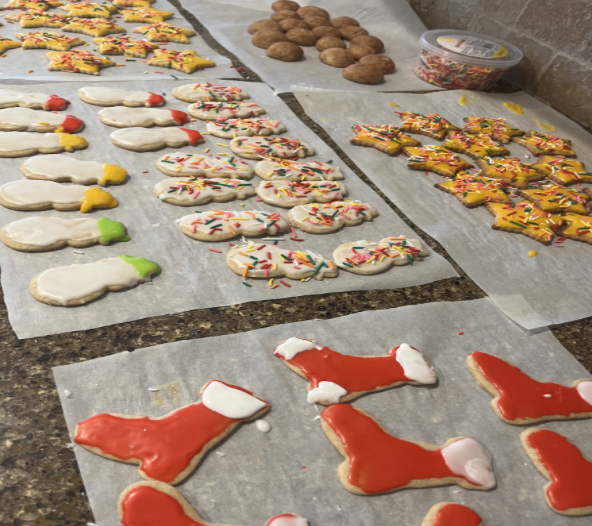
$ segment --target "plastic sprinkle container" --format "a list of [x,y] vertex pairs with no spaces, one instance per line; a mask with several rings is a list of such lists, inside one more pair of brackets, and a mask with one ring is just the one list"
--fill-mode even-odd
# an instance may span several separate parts
[[431,84],[448,89],[485,90],[493,86],[509,68],[519,63],[523,57],[522,52],[516,47],[502,40],[477,33],[457,30],[432,30],[423,34],[420,39],[422,50],[415,72],[418,77]]

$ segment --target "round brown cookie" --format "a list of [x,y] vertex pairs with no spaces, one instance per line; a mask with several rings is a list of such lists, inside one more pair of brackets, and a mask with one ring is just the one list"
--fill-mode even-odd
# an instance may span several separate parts
[[361,27],[355,26],[348,26],[344,27],[338,28],[342,37],[348,40],[350,40],[357,36],[363,35],[367,35],[369,34],[367,30]]
[[360,64],[365,64],[379,69],[385,74],[393,73],[396,69],[394,61],[385,55],[369,54],[364,56],[359,59]]
[[340,48],[345,49],[346,47],[345,43],[340,39],[333,37],[323,37],[318,40],[315,47],[319,51],[323,51],[327,49],[334,48]]
[[376,52],[374,48],[369,46],[361,45],[354,45],[349,47],[348,51],[358,60],[365,56],[375,54]]
[[302,49],[297,45],[291,42],[278,42],[271,45],[267,50],[266,54],[271,58],[287,62],[292,62],[300,60],[304,54]]
[[270,17],[273,21],[280,22],[283,20],[290,19],[300,19],[300,17],[296,12],[292,11],[276,11]]
[[311,30],[303,29],[292,29],[286,33],[286,37],[288,41],[292,42],[301,46],[314,46],[318,39]]
[[261,30],[268,30],[281,31],[281,26],[276,22],[272,20],[268,19],[260,20],[254,22],[248,26],[248,33],[252,35]]
[[333,67],[344,68],[354,63],[355,59],[351,53],[345,49],[337,48],[330,48],[325,50],[320,53],[319,58],[322,62]]
[[360,25],[358,21],[353,18],[346,16],[340,16],[342,17],[338,17],[331,20],[331,25],[337,28],[343,27],[354,26],[358,26]]
[[383,81],[384,75],[381,70],[374,67],[359,63],[348,66],[342,72],[344,78],[354,82],[366,84],[378,84]]
[[296,12],[300,9],[300,5],[296,2],[291,0],[277,0],[271,4],[272,11],[283,11],[287,10]]
[[330,27],[330,22],[326,19],[322,17],[307,17],[303,19],[312,27],[319,27],[326,26]]
[[294,29],[304,29],[311,30],[310,26],[303,20],[291,18],[292,19],[288,19],[282,20],[279,24],[282,30],[287,31]]
[[341,39],[341,35],[340,31],[336,28],[328,26],[318,26],[312,29],[313,33],[319,38],[326,37],[332,37]]
[[297,10],[297,13],[304,19],[308,17],[314,17],[312,16],[322,17],[328,19],[330,18],[330,14],[325,10],[321,8],[313,6],[305,6]]
[[270,46],[275,43],[288,41],[285,35],[282,31],[266,30],[261,30],[254,34],[252,40],[253,45],[262,49],[266,49]]
[[351,39],[351,45],[367,45],[375,48],[376,52],[379,53],[384,49],[384,45],[382,41],[376,37],[368,35],[358,35]]

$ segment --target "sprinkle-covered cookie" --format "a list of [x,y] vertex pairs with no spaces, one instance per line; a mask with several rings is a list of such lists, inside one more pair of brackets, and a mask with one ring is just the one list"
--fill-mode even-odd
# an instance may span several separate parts
[[296,181],[313,181],[326,180],[330,181],[344,179],[343,174],[339,167],[334,166],[329,162],[312,161],[310,162],[301,162],[290,159],[283,159],[275,157],[263,157],[263,159],[254,166],[255,172],[260,178],[270,181],[273,180]]
[[252,159],[260,159],[266,157],[301,158],[311,156],[315,154],[314,149],[309,145],[296,139],[291,139],[283,137],[274,138],[261,136],[255,136],[253,137],[237,137],[231,141],[229,147],[236,154],[242,157]]
[[87,51],[79,50],[73,50],[66,52],[49,52],[46,55],[49,60],[48,70],[53,71],[59,71],[71,73],[79,73],[95,75],[100,75],[100,70],[107,67],[115,66],[115,63],[107,59],[98,57]]
[[190,74],[199,69],[207,68],[216,66],[215,62],[199,57],[195,51],[191,50],[178,51],[167,49],[159,49],[154,51],[154,56],[146,63],[151,66],[161,67],[178,70],[185,73]]
[[156,161],[156,165],[159,170],[167,175],[174,177],[187,177],[196,178],[200,177],[211,178],[252,179],[253,175],[253,170],[247,162],[237,157],[226,157],[224,158],[212,156],[208,154],[192,154],[178,151],[170,154],[165,155]]
[[71,18],[67,25],[63,26],[62,30],[68,32],[73,32],[95,37],[103,37],[111,34],[126,33],[125,29],[114,22],[109,20],[103,19]]
[[511,186],[524,189],[528,188],[529,183],[540,180],[545,178],[540,173],[533,169],[532,165],[523,163],[519,158],[514,158],[492,159],[487,156],[476,161],[481,170],[481,176],[497,179],[500,179],[506,182]]
[[472,165],[455,153],[442,146],[421,146],[419,147],[407,147],[403,148],[403,153],[409,157],[408,162],[408,168],[415,170],[428,171],[432,171],[443,176],[453,178],[461,171],[472,168]]
[[592,183],[592,172],[587,172],[584,163],[561,156],[542,155],[538,157],[538,162],[531,166],[537,171],[558,184],[569,186],[578,183]]
[[195,84],[186,84],[173,88],[172,93],[174,97],[180,100],[191,103],[202,101],[210,102],[211,101],[239,101],[250,98],[248,93],[238,87],[207,83],[197,83]]
[[286,130],[285,126],[279,121],[274,120],[270,120],[264,117],[251,119],[233,119],[209,121],[206,125],[206,131],[215,136],[225,139],[232,139],[238,136],[256,136],[254,135],[264,136],[284,133]]
[[342,185],[336,182],[327,181],[313,182],[296,182],[277,180],[265,181],[258,184],[256,191],[260,199],[268,204],[285,208],[291,208],[298,205],[311,203],[315,202],[324,203],[336,200],[342,200],[347,194],[346,188]]
[[157,0],[113,0],[113,5],[120,8],[138,8],[151,7],[149,6]]
[[107,55],[123,55],[129,57],[146,58],[149,53],[158,48],[158,45],[149,42],[145,40],[135,40],[128,36],[118,36],[114,37],[109,37],[95,38],[94,41],[98,46],[97,50],[100,54]]
[[536,132],[532,130],[521,137],[515,137],[511,140],[525,147],[533,154],[537,156],[544,155],[561,155],[565,157],[576,157],[576,153],[572,149],[571,140],[547,134]]
[[459,201],[468,208],[476,207],[487,202],[508,203],[513,203],[504,190],[509,185],[502,180],[487,178],[465,172],[458,174],[454,180],[443,183],[436,184],[435,187],[456,196]]
[[108,5],[92,3],[87,0],[60,6],[59,9],[67,12],[69,17],[92,18],[98,18],[109,19],[112,13],[117,12],[117,7],[112,5]]
[[145,8],[123,9],[122,12],[124,18],[124,22],[133,23],[145,23],[143,22],[155,23],[162,22],[173,17],[175,12],[170,12],[144,7]]
[[403,133],[400,128],[390,125],[354,125],[352,128],[356,135],[350,142],[357,145],[372,147],[390,155],[395,155],[399,154],[402,148],[408,146],[418,146],[422,143]]
[[570,213],[566,213],[563,217],[565,223],[560,231],[560,235],[566,238],[587,243],[592,244],[592,218],[585,216]]
[[189,39],[187,38],[196,34],[194,30],[179,27],[162,22],[161,22],[135,28],[132,32],[142,34],[149,42],[173,42],[185,44],[189,44]]
[[[6,38],[0,36],[0,54],[4,54],[8,50],[17,48],[21,47],[21,43],[14,41],[10,39]],[[17,35],[17,39],[18,37],[20,35]]]
[[189,105],[187,110],[189,114],[198,119],[206,121],[215,120],[241,119],[257,117],[267,112],[258,105],[254,103],[250,103],[239,101],[233,102],[219,101],[213,102],[199,101]]
[[63,5],[63,3],[59,1],[51,0],[9,0],[4,6],[0,7],[0,10],[15,10],[13,9],[28,10],[32,9],[46,11],[50,9]]
[[70,37],[58,33],[42,31],[44,32],[39,32],[19,33],[15,36],[22,41],[22,49],[47,49],[55,51],[67,51],[74,47],[85,45],[85,41],[77,37]]
[[378,214],[376,210],[371,205],[357,201],[333,201],[331,202],[322,204],[314,203],[299,205],[291,209],[288,215],[288,219],[291,225],[303,231],[314,234],[321,234],[333,232],[338,230],[344,226],[354,226],[365,221],[372,221]]
[[421,134],[428,137],[440,140],[444,139],[449,131],[460,131],[460,129],[452,124],[446,119],[437,114],[422,115],[410,112],[394,112],[400,116],[403,121],[399,128],[405,132]]
[[488,135],[482,133],[476,134],[469,134],[465,132],[456,133],[450,132],[447,141],[442,145],[450,150],[465,154],[477,160],[483,157],[505,156],[510,153],[503,145],[495,141]]
[[243,200],[255,194],[255,189],[253,184],[240,179],[189,179],[188,178],[175,180],[167,179],[160,182],[154,187],[154,192],[162,201],[179,206],[194,206],[201,204],[209,203],[210,201],[223,202],[239,199]]
[[500,118],[468,117],[463,120],[467,123],[463,128],[463,132],[471,134],[482,134],[489,135],[495,140],[505,144],[511,141],[511,137],[524,135],[526,131],[511,127],[507,124],[506,119]]
[[557,214],[568,212],[583,215],[590,215],[585,205],[590,201],[590,196],[583,192],[578,190],[570,189],[551,183],[545,184],[536,184],[525,190],[519,190],[517,194],[532,202],[539,208],[544,211]]
[[18,13],[10,14],[3,16],[6,20],[19,22],[20,26],[24,28],[49,27],[47,28],[62,28],[67,24],[68,18],[66,15],[46,13],[44,10],[30,9],[23,13]]

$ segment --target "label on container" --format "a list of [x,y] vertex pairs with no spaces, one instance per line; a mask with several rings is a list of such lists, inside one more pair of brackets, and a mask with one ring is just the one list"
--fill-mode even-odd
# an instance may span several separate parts
[[502,58],[508,55],[508,50],[504,47],[494,42],[482,38],[476,37],[457,35],[438,36],[437,42],[445,48],[463,55],[480,58],[489,59],[495,59]]

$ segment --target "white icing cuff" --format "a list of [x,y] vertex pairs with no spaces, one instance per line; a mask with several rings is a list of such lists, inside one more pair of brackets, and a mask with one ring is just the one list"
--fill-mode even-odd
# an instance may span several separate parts
[[202,395],[202,403],[209,409],[229,418],[236,419],[242,419],[250,417],[264,408],[268,404],[245,392],[226,385],[217,381],[212,381],[205,389]]
[[280,356],[286,360],[290,360],[300,353],[308,350],[321,349],[321,347],[317,346],[315,342],[310,341],[293,337],[288,339],[277,347],[274,353],[275,354]]
[[308,520],[302,517],[296,516],[283,515],[273,518],[268,521],[267,526],[308,526],[309,524]]
[[492,466],[492,455],[478,442],[471,438],[463,438],[442,449],[442,454],[446,464],[451,471],[456,474],[464,477],[474,484],[489,489],[495,486],[496,481]]
[[584,381],[577,384],[576,389],[578,393],[584,401],[592,406],[592,381]]
[[327,381],[320,381],[318,387],[310,390],[307,395],[307,402],[311,404],[321,403],[328,404],[338,404],[341,397],[347,395],[347,390],[335,383]]
[[403,369],[405,376],[410,380],[424,384],[431,384],[435,383],[437,379],[437,375],[433,369],[428,364],[421,353],[408,345],[409,344],[404,343],[399,346],[396,352],[395,357],[397,361]]

